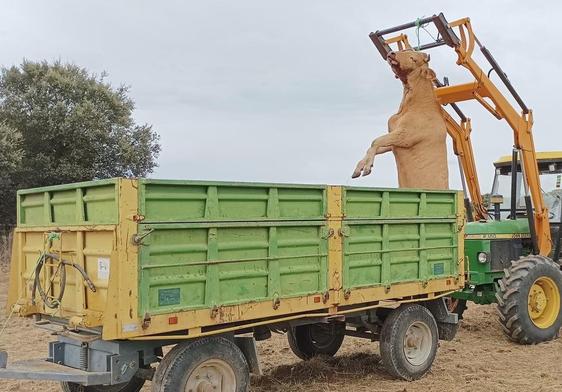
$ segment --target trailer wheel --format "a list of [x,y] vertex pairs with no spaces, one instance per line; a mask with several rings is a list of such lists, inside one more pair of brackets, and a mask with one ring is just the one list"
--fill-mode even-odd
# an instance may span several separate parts
[[345,336],[345,323],[341,322],[334,322],[332,323],[322,323],[303,325],[292,328],[289,330],[287,335],[290,348],[296,356],[303,360],[307,360],[319,355],[330,356],[335,355],[341,346]]
[[209,337],[198,340],[181,343],[175,346],[163,359],[157,368],[153,379],[152,392],[177,392],[181,391],[190,392],[248,392],[250,378],[248,364],[242,352],[231,340],[221,337]]
[[531,255],[512,262],[511,268],[504,270],[504,276],[499,282],[499,289],[496,295],[500,322],[507,336],[513,341],[523,344],[534,344],[551,340],[557,337],[562,324],[562,314],[560,310],[562,287],[562,273],[559,266],[546,256]]
[[61,382],[61,388],[63,392],[137,392],[141,390],[146,380],[138,377],[133,377],[129,382],[121,384],[113,385],[104,385],[82,386],[84,385],[68,382]]
[[438,328],[435,318],[427,308],[416,304],[407,304],[392,311],[385,321],[381,332],[380,349],[382,360],[386,370],[395,377],[410,381],[418,379],[425,375],[430,369],[435,358],[438,345]]

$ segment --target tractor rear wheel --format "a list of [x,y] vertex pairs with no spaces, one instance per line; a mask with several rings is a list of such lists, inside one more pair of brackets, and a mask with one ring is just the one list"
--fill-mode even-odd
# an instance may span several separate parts
[[534,344],[551,340],[557,337],[562,324],[561,300],[562,286],[562,273],[559,266],[546,256],[530,255],[513,262],[510,268],[506,269],[503,277],[498,283],[500,288],[496,294],[499,319],[507,336],[513,341],[523,344]]

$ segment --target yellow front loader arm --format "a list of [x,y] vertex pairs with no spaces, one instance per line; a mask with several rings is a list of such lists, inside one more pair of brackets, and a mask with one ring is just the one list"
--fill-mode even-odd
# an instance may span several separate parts
[[[484,219],[489,216],[484,206],[479,184],[472,145],[470,138],[471,126],[470,120],[461,112],[456,103],[469,100],[476,100],[496,118],[506,120],[513,131],[514,145],[519,154],[526,192],[526,198],[532,201],[532,206],[527,207],[529,211],[534,211],[530,220],[530,228],[536,254],[549,255],[552,248],[550,226],[547,208],[544,203],[541,188],[532,131],[533,120],[532,113],[515,90],[508,78],[486,47],[482,45],[473,32],[469,18],[464,18],[448,23],[443,13],[370,34],[371,39],[385,60],[391,49],[390,44],[396,44],[399,50],[425,50],[445,45],[454,49],[457,54],[457,64],[467,69],[474,78],[472,82],[454,85],[444,85],[436,80],[436,95],[442,105],[450,105],[461,118],[458,122],[443,108],[443,115],[447,125],[447,130],[453,141],[455,153],[459,158],[472,204],[474,219]],[[389,38],[382,36],[399,32],[407,28],[419,27],[432,22],[436,27],[440,36],[433,42],[412,49],[406,34],[401,33]],[[521,112],[517,111],[472,57],[476,45],[520,107]]]
[[472,206],[474,219],[485,219],[488,215],[483,199],[479,183],[470,136],[471,130],[471,122],[468,118],[458,124],[449,113],[443,109],[443,115],[446,121],[447,131],[453,141],[453,149],[456,155],[458,156],[464,177],[463,183],[466,183],[472,202]]

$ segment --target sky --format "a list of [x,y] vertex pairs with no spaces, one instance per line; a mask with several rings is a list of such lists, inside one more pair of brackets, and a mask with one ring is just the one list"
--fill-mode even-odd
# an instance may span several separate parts
[[[534,110],[536,150],[562,150],[559,125],[562,51],[558,42],[562,2],[479,1],[461,2],[302,0],[269,1],[261,0],[215,1],[1,1],[0,66],[11,66],[25,59],[73,62],[95,73],[107,72],[112,85],[127,84],[136,103],[135,121],[151,124],[161,137],[162,150],[158,166],[150,177],[158,178],[336,184],[387,187],[397,187],[396,171],[392,153],[377,157],[372,175],[354,181],[349,176],[374,138],[387,132],[386,121],[398,108],[403,88],[368,38],[369,32],[443,12],[449,21],[468,16],[480,41],[489,48],[529,107]],[[504,121],[498,121],[476,103],[461,103],[461,107],[472,120],[474,149],[483,191],[490,189],[493,172],[492,162],[501,155],[510,154],[513,143],[512,132]],[[451,84],[469,81],[469,74],[456,65],[453,50],[447,46],[431,50],[431,65],[440,79],[448,75]],[[460,189],[457,160],[449,148],[450,187]],[[422,42],[431,38],[423,31],[419,34]],[[411,41],[416,42],[415,30],[408,32]]]

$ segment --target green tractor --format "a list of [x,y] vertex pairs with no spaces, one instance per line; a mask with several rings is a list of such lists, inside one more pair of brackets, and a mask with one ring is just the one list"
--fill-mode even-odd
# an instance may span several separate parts
[[456,293],[450,301],[450,310],[455,311],[461,319],[468,300],[478,304],[491,304],[497,302],[500,321],[507,335],[514,341],[530,344],[552,339],[557,336],[562,324],[562,313],[560,309],[562,286],[562,275],[559,264],[560,248],[560,228],[562,220],[562,152],[536,153],[543,198],[548,209],[553,249],[549,257],[538,255],[533,222],[533,211],[529,208],[528,191],[519,162],[511,156],[502,157],[494,163],[495,174],[491,193],[486,197],[490,219],[468,222],[465,229],[465,251],[468,261],[468,284],[462,292]]

